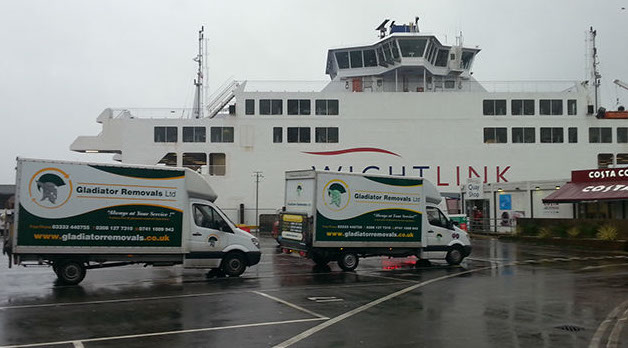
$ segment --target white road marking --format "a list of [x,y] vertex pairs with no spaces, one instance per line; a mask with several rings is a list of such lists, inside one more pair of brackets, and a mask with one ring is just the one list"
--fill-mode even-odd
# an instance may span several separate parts
[[121,303],[127,302],[142,301],[147,301],[182,298],[199,297],[221,295],[227,294],[227,292],[216,292],[212,293],[201,293],[181,295],[164,296],[131,298],[107,300],[96,301],[76,302],[67,302],[53,303],[30,305],[21,305],[0,307],[0,310],[14,309],[37,308],[65,306],[91,305],[96,304]]
[[280,348],[288,347],[334,324],[386,301],[435,282],[471,273],[491,269],[491,267],[485,267],[440,277],[416,284],[378,299],[340,315],[322,323],[303,332],[273,347]]
[[338,298],[334,296],[321,296],[317,297],[308,297],[308,300],[317,302],[318,303],[336,302],[345,301],[341,298]]
[[[215,331],[253,327],[268,326],[288,324],[326,320],[322,318],[310,318],[306,319],[300,319],[292,320],[257,323],[236,325],[217,327],[170,331],[141,334],[128,335],[103,337],[83,339],[79,341],[83,343],[90,342],[94,342],[118,340],[149,337],[193,333]],[[69,344],[74,344],[74,342],[80,342],[75,340],[68,341],[46,342],[29,344],[5,346],[1,346],[0,348],[15,348],[32,347],[58,345]]]
[[616,318],[624,307],[628,306],[628,300],[622,303],[611,311],[607,316],[604,321],[601,322],[598,328],[593,336],[589,345],[589,348],[599,348],[601,340],[608,327]]
[[76,341],[72,342],[72,343],[75,348],[84,348],[84,346],[81,341]]
[[257,291],[252,291],[252,292],[265,297],[286,305],[290,307],[311,315],[325,320],[330,319],[327,317],[311,311],[297,305],[270,295]]
[[628,263],[623,263],[619,264],[602,265],[598,266],[588,266],[580,269],[580,271],[587,270],[599,269],[604,268],[622,266],[628,266]]
[[628,309],[626,309],[623,314],[622,317],[617,320],[609,336],[607,344],[607,348],[614,348],[619,347],[620,334],[623,328],[628,320]]

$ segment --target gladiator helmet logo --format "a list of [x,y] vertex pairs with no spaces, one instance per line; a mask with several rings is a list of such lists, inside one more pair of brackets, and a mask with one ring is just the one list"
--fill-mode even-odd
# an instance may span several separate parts
[[29,200],[40,207],[48,209],[56,209],[68,202],[72,194],[73,184],[68,174],[62,170],[57,168],[46,168],[39,171],[32,176],[28,185]]
[[328,208],[332,210],[337,211],[344,209],[347,205],[350,199],[349,190],[346,184],[340,180],[333,180],[328,182],[324,189],[323,197],[325,204]]
[[36,180],[37,190],[42,193],[41,201],[49,200],[51,204],[55,204],[58,196],[58,187],[66,185],[62,178],[57,175],[50,173],[44,174]]

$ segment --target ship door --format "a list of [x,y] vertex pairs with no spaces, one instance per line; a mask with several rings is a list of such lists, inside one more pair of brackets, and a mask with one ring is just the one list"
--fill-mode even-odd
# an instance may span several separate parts
[[188,252],[186,255],[184,266],[187,267],[210,268],[215,268],[219,267],[223,254],[222,250],[229,244],[234,232],[223,217],[210,205],[194,203],[191,208],[191,216],[190,231],[188,243]]

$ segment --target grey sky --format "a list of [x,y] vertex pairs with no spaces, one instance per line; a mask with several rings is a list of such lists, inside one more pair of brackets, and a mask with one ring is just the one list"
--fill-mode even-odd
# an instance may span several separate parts
[[205,24],[209,45],[210,87],[216,88],[229,78],[257,80],[325,80],[325,56],[328,48],[371,43],[377,38],[375,27],[385,18],[407,23],[420,15],[420,30],[436,34],[443,41],[454,44],[456,33],[462,29],[466,45],[478,45],[482,50],[474,64],[474,76],[481,81],[540,80],[582,80],[585,75],[585,31],[591,26],[597,29],[603,81],[603,105],[614,109],[616,96],[628,105],[628,91],[616,89],[612,81],[617,78],[628,82],[628,40],[625,25],[628,21],[628,0],[536,0],[518,1],[496,0],[331,1],[327,0],[305,1],[181,1],[4,1],[0,2],[0,119],[4,144],[0,153],[0,183],[13,183],[15,156],[58,159],[106,160],[111,156],[80,155],[69,151],[69,145],[78,135],[95,135],[101,130],[95,119],[105,107],[189,107],[192,102],[197,32]]

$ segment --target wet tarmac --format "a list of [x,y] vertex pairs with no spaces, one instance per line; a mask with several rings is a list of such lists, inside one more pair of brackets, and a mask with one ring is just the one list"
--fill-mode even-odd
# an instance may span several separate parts
[[0,346],[93,347],[470,347],[628,347],[628,254],[577,249],[568,249],[494,240],[473,240],[474,252],[461,266],[452,267],[445,264],[416,265],[416,259],[362,258],[356,272],[344,272],[333,262],[326,268],[315,268],[310,260],[278,252],[272,239],[262,237],[263,256],[260,264],[249,269],[239,278],[206,278],[204,271],[185,270],[180,267],[148,268],[133,266],[88,271],[86,278],[80,286],[58,286],[50,268],[7,268],[6,257],[0,267]]

